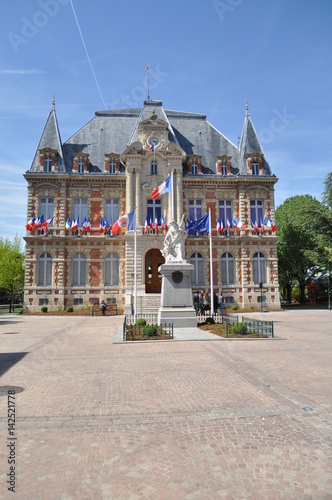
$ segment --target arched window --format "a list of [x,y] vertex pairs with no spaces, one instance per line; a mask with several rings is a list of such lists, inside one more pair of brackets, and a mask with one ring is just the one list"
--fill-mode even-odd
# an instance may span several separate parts
[[85,286],[86,284],[86,258],[84,254],[83,253],[79,253],[75,255],[74,256],[72,260],[72,286]]
[[106,256],[105,261],[105,285],[111,286],[112,285],[119,285],[119,258],[117,254],[115,253],[110,253]]
[[221,260],[221,270],[222,284],[225,285],[234,284],[235,282],[234,263],[234,259],[233,255],[227,252],[222,255]]
[[38,260],[38,277],[37,282],[38,286],[50,286],[52,283],[52,259],[51,255],[47,253],[42,253],[44,254],[41,254]]
[[198,253],[194,253],[191,257],[190,259],[190,263],[194,265],[194,269],[192,273],[192,284],[195,285],[203,285],[204,283],[204,261],[202,255]]
[[265,256],[260,252],[258,252],[254,254],[253,259],[253,276],[254,284],[266,283],[266,261]]

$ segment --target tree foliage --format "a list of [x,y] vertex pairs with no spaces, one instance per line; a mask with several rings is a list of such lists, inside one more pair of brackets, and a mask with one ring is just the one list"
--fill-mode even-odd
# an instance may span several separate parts
[[17,235],[12,242],[8,239],[4,239],[0,237],[0,287],[7,291],[10,307],[10,312],[11,312],[15,297],[23,292],[24,282],[24,263],[25,257],[20,248],[20,239]]
[[326,248],[328,245],[328,236],[322,229],[320,225],[321,221],[329,217],[329,209],[321,202],[309,195],[300,195],[289,198],[281,205],[276,209],[276,221],[278,229],[278,239],[279,279],[282,288],[287,291],[287,298],[290,299],[291,284],[295,281],[298,283],[300,290],[300,302],[305,303],[305,286],[310,283],[313,275],[325,268],[327,264],[326,253]]

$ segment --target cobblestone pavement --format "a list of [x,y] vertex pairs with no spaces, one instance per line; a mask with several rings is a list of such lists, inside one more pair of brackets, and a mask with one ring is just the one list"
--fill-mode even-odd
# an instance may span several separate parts
[[[332,499],[332,311],[288,311],[277,313],[254,314],[256,318],[275,320],[275,335],[285,340],[226,341],[214,342],[208,341],[112,344],[122,317],[61,317],[0,316],[0,498],[37,499],[237,499]],[[9,399],[3,386],[16,387],[15,402],[16,417],[15,440],[9,439],[7,416]],[[8,456],[15,452],[15,494],[10,492]]]

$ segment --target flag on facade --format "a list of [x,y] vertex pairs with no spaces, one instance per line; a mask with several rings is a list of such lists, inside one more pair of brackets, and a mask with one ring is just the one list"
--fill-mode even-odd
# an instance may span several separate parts
[[149,144],[145,149],[145,150],[154,152],[154,144],[152,143],[153,144]]
[[77,231],[78,230],[79,222],[79,216],[77,216],[77,217],[72,223],[71,229],[72,233],[73,231]]
[[104,234],[107,234],[107,227],[108,225],[107,220],[108,219],[104,218]]
[[149,224],[148,220],[148,216],[146,216],[145,223],[144,232],[146,233],[148,232]]
[[32,217],[25,226],[27,230],[31,231],[32,230],[34,229],[35,221],[36,220],[35,217]]
[[221,223],[219,218],[218,217],[217,224],[217,233],[219,233],[220,235],[221,231]]
[[271,221],[271,225],[272,231],[273,233],[277,231],[277,227],[276,224]]
[[86,215],[83,220],[82,227],[82,229],[86,231],[87,227],[87,222]]
[[42,226],[45,230],[45,235],[47,235],[48,229],[49,226],[52,225],[53,221],[53,216],[51,217],[42,223]]
[[68,216],[65,227],[67,231],[68,230],[71,228],[72,225],[72,222],[70,218]]
[[149,226],[152,231],[153,229],[152,218],[150,216]]
[[43,216],[37,218],[35,221],[34,225],[34,229],[38,229],[42,227],[42,225],[44,222],[44,215],[41,215]]
[[164,228],[166,232],[168,231],[167,218],[165,215],[164,220]]
[[256,219],[253,223],[252,221],[252,225],[254,232],[259,233],[259,230],[258,225]]
[[115,235],[127,232],[129,230],[135,230],[136,222],[136,216],[134,211],[133,211],[119,218],[112,226],[112,231],[113,235]]
[[164,230],[165,227],[164,222],[164,220],[162,216],[159,223],[160,227],[161,228],[159,229]]
[[240,230],[244,230],[245,228],[244,222],[243,224],[237,217],[236,219],[236,225],[239,230],[242,229]]
[[261,235],[263,233],[264,229],[264,225],[261,217],[260,216],[260,221]]
[[86,223],[86,232],[89,233],[91,232],[91,222],[89,217]]
[[264,220],[264,225],[270,229],[272,229],[273,234],[277,229],[277,227],[273,221],[271,219],[271,218],[266,217]]
[[187,233],[192,235],[196,235],[200,233],[207,232],[209,232],[209,214],[206,215],[194,221],[189,223],[187,229]]
[[227,224],[226,222],[227,226],[228,234],[230,235],[231,224],[230,223],[228,218],[227,220]]
[[101,216],[99,230],[100,236],[104,231],[104,221],[102,217]]
[[156,189],[152,191],[152,195],[151,196],[153,200],[157,200],[160,196],[166,193],[168,193],[172,191],[172,175],[169,175],[165,181],[158,187]]
[[157,235],[158,233],[158,219],[159,218],[155,217],[154,226],[154,228],[156,232]]

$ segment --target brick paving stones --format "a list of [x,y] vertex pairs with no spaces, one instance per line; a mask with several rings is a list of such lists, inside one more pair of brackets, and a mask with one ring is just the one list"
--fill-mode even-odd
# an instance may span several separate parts
[[268,499],[332,499],[332,385],[331,381],[332,315],[330,311],[289,311],[254,315],[275,321],[275,334],[285,340],[162,342],[157,343],[113,344],[121,318],[4,316],[0,315],[0,498],[11,498],[5,476],[9,472],[8,455],[7,397],[1,386],[13,386],[25,388],[16,397],[16,498],[21,499]]

